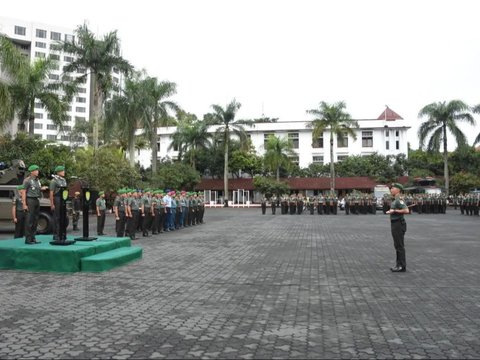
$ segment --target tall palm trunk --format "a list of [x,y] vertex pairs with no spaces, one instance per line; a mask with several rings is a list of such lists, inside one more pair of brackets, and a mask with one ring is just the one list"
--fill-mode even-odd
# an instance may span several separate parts
[[129,163],[131,167],[134,167],[135,163],[135,135],[130,133],[128,143],[129,162]]
[[28,128],[29,136],[32,137],[34,136],[34,128],[35,116],[34,112],[35,104],[35,99],[32,99],[30,103],[29,109],[28,112],[29,116],[28,117]]
[[443,127],[443,148],[444,168],[444,175],[445,185],[446,195],[448,198],[449,194],[449,178],[448,161],[447,140],[447,132],[446,125],[444,122]]
[[333,134],[331,130],[330,135],[330,175],[331,179],[330,180],[331,190],[333,191],[335,188],[335,178],[334,159],[333,143],[334,144],[333,138]]
[[280,176],[280,168],[281,167],[277,166],[276,173],[276,178],[277,182],[279,182]]
[[157,170],[157,160],[158,156],[157,149],[157,134],[156,127],[152,133],[150,140],[151,153],[152,163],[152,174],[155,174]]
[[92,104],[90,111],[90,121],[93,121],[93,131],[92,129],[93,146],[95,153],[98,149],[99,145],[99,123],[101,116],[103,100],[103,94],[98,84],[97,78],[96,74],[92,73],[91,80],[91,93],[90,104]]
[[229,145],[228,143],[229,135],[229,131],[227,127],[225,130],[225,135],[224,144],[225,148],[224,157],[224,207],[228,207],[228,163],[229,159],[228,154],[228,149]]

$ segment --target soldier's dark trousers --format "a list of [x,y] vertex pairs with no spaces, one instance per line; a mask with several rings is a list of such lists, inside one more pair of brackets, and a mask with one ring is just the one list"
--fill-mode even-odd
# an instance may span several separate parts
[[394,243],[394,247],[396,251],[396,265],[406,269],[406,258],[404,242],[404,236],[407,230],[407,226],[405,220],[395,220],[391,222],[391,231]]
[[321,204],[320,203],[317,207],[317,213],[318,215],[322,215],[323,213],[323,205]]
[[303,202],[299,202],[297,205],[297,213],[298,215],[302,214],[303,210]]
[[105,222],[105,210],[100,210],[100,216],[97,216],[97,235],[103,235],[104,228]]
[[150,231],[152,227],[152,220],[151,209],[149,208],[148,207],[145,211],[145,215],[143,218],[142,230],[143,236],[148,236],[149,229]]
[[310,214],[313,215],[314,213],[314,205],[312,204],[309,205]]
[[266,204],[262,203],[261,205],[262,215],[265,215],[266,213]]
[[139,217],[139,210],[132,210],[132,217],[130,217],[127,221],[128,232],[128,236],[133,240],[135,239],[136,231],[138,225]]
[[54,235],[53,240],[60,239],[59,232],[60,234],[60,217],[62,202],[62,200],[60,196],[54,196],[54,201],[55,209],[53,212],[54,221],[53,222],[53,233]]
[[39,213],[40,213],[39,199],[35,198],[27,197],[26,201],[28,208],[28,212],[26,216],[25,239],[26,242],[30,242],[34,241],[37,229]]
[[125,212],[121,211],[119,211],[118,214],[119,219],[117,220],[116,221],[116,236],[119,237],[124,237],[125,235],[126,217]]
[[328,215],[330,214],[330,205],[326,205],[325,208],[325,214]]
[[350,208],[348,204],[345,204],[345,214],[348,215],[350,214]]
[[296,212],[296,207],[294,203],[293,203],[291,204],[290,205],[290,215],[294,215]]
[[275,215],[276,213],[276,204],[274,203],[272,203],[271,206],[272,215]]
[[22,210],[16,210],[16,217],[17,221],[15,225],[15,233],[14,237],[16,238],[20,238],[24,237],[25,233],[25,221],[26,217],[25,215],[26,213]]

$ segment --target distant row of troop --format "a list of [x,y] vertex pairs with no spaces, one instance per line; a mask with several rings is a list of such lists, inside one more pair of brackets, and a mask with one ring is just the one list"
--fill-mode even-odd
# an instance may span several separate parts
[[144,237],[149,236],[149,232],[156,234],[177,230],[186,227],[204,223],[203,222],[205,208],[203,193],[169,190],[158,190],[146,189],[143,191],[132,189],[119,189],[113,204],[113,209],[116,219],[116,237],[128,236],[132,239],[136,239],[136,232],[141,230]]

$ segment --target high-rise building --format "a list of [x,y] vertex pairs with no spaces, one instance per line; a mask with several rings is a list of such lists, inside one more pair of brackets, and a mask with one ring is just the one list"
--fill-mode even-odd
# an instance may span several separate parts
[[[59,81],[63,73],[63,67],[74,60],[74,55],[54,50],[53,46],[60,41],[69,41],[75,37],[73,28],[69,28],[8,18],[0,17],[0,32],[8,37],[32,63],[39,58],[44,58],[49,56],[58,62],[55,68],[48,77],[53,81]],[[69,106],[67,120],[61,128],[54,124],[48,113],[43,107],[40,101],[35,102],[35,126],[34,131],[35,135],[45,140],[57,141],[67,145],[74,143],[86,144],[86,140],[83,136],[75,138],[71,138],[71,131],[78,121],[88,121],[90,106],[90,75],[88,75],[86,81],[78,88],[78,92]],[[18,118],[5,131],[15,134],[18,129]],[[76,73],[67,74],[73,78],[84,75],[87,70],[83,69]],[[118,84],[120,79],[118,74],[113,73],[113,81]]]

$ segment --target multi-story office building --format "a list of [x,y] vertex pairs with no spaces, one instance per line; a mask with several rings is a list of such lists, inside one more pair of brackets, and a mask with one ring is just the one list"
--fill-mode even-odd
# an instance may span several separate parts
[[[334,151],[334,162],[340,161],[350,155],[358,155],[365,156],[375,153],[386,155],[408,154],[407,132],[410,127],[406,125],[402,117],[387,107],[377,118],[367,119],[357,119],[360,128],[355,130],[357,135],[356,141],[351,136],[334,137],[333,141]],[[290,121],[286,122],[266,123],[258,123],[245,128],[258,155],[263,155],[265,151],[265,143],[270,135],[290,138],[296,155],[291,159],[302,168],[307,167],[312,163],[323,164],[330,163],[330,134],[328,129],[317,139],[312,139],[312,129],[308,127],[309,121]],[[159,158],[170,158],[175,160],[178,156],[178,152],[171,148],[173,134],[176,132],[176,127],[164,127],[158,129],[159,141],[157,145]],[[142,151],[139,156],[139,160],[143,166],[150,166],[150,151]],[[209,131],[214,134],[216,127],[211,127]]]
[[[63,67],[74,60],[73,55],[53,50],[53,45],[61,41],[68,41],[74,38],[74,29],[57,26],[0,17],[0,33],[5,35],[33,62],[39,58],[51,57],[58,62],[48,78],[52,81],[59,81],[63,74]],[[35,135],[45,140],[58,141],[68,145],[73,141],[77,143],[85,143],[86,139],[82,137],[71,140],[70,133],[77,121],[88,121],[91,100],[90,79],[88,74],[86,81],[78,88],[78,92],[69,107],[67,120],[61,128],[54,124],[40,102],[36,100],[35,107],[35,126],[34,131]],[[17,118],[7,130],[11,133],[16,133],[18,126]],[[84,75],[87,70],[83,69],[77,73],[67,74],[73,78]],[[118,84],[120,80],[119,74],[113,73],[113,81]]]

